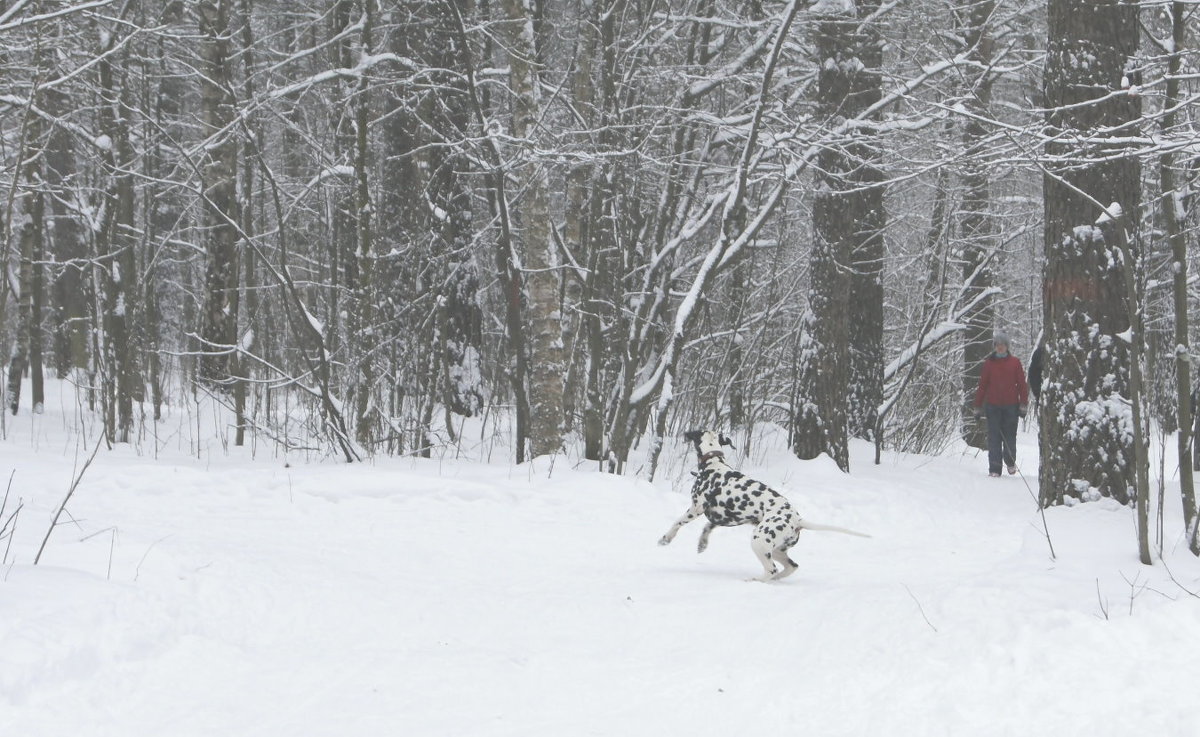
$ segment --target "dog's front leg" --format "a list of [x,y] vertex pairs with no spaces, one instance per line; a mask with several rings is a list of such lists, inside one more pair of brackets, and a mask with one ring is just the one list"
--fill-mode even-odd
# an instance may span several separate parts
[[705,551],[708,545],[709,540],[709,536],[715,527],[715,526],[710,520],[706,525],[702,532],[698,541],[697,552],[701,553]]
[[672,541],[680,529],[703,514],[703,505],[699,504],[693,504],[693,506],[679,519],[672,526],[659,540],[657,544],[665,546],[672,542]]

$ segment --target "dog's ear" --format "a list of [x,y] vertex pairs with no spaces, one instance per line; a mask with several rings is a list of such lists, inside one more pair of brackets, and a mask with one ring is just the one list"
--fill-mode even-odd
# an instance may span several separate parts
[[698,430],[688,430],[683,435],[684,442],[699,443],[702,435],[702,432]]
[[719,434],[719,443],[724,446],[727,446],[736,451],[736,448],[733,444],[731,439],[723,434]]

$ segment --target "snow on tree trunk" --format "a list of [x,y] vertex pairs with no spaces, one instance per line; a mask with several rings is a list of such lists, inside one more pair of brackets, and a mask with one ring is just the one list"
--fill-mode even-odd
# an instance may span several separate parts
[[[442,337],[447,376],[444,392],[447,409],[462,416],[474,416],[482,409],[484,395],[480,358],[483,316],[479,301],[479,275],[472,259],[472,196],[464,177],[472,165],[461,149],[429,147],[429,195],[444,277],[445,329]],[[427,105],[430,124],[444,140],[459,140],[466,136],[469,123],[468,97],[461,76],[448,71],[440,82],[438,95],[429,95]],[[443,4],[434,4],[427,10],[431,15],[426,39],[432,68],[451,70],[455,68],[457,52],[452,16]]]
[[[353,107],[352,146],[348,153],[354,163],[353,191],[350,202],[354,227],[354,245],[355,277],[349,315],[350,328],[347,341],[354,344],[355,368],[355,421],[356,441],[364,448],[372,448],[376,426],[375,399],[377,373],[375,366],[377,342],[375,312],[375,262],[370,173],[372,162],[369,132],[371,115],[370,104],[370,77],[362,73],[354,86]],[[363,0],[361,5],[360,32],[356,50],[361,59],[373,53],[373,34],[376,0]]]
[[204,240],[207,257],[201,336],[205,353],[200,362],[200,378],[219,385],[228,385],[231,378],[231,354],[229,350],[236,342],[238,303],[237,205],[236,196],[237,144],[231,129],[235,111],[232,89],[232,72],[230,19],[232,10],[230,0],[201,0],[195,5],[200,34],[201,88],[201,117],[204,135],[215,137],[210,146],[206,146],[203,167],[204,206],[203,210]]
[[[799,356],[801,375],[793,419],[792,446],[799,458],[811,458],[827,452],[843,470],[848,470],[847,435],[868,436],[873,434],[877,409],[882,401],[882,228],[884,216],[881,187],[869,186],[883,180],[877,165],[880,152],[868,135],[849,129],[839,146],[825,146],[817,157],[810,281],[810,308],[803,328],[805,334]],[[849,4],[842,12],[831,6],[816,21],[814,38],[819,66],[817,110],[829,127],[861,113],[879,100],[879,36],[863,24]],[[859,15],[870,13],[870,5],[863,3]]]
[[103,271],[104,347],[107,430],[111,442],[130,443],[133,427],[133,404],[135,392],[140,398],[140,375],[137,368],[137,348],[131,328],[136,305],[138,272],[136,266],[136,200],[133,177],[134,158],[125,111],[128,107],[127,78],[119,76],[123,67],[112,60],[111,38],[105,56],[98,67],[102,103],[98,115],[102,133],[109,143],[103,148],[101,157],[105,179],[105,221],[96,239],[99,255],[108,257],[111,266]]
[[[1192,461],[1188,453],[1193,440],[1192,389],[1188,303],[1188,238],[1185,230],[1187,214],[1176,170],[1177,164],[1175,153],[1165,152],[1159,158],[1159,175],[1162,194],[1160,201],[1162,217],[1172,254],[1174,344],[1175,407],[1177,414],[1177,458],[1182,506],[1189,548],[1193,554],[1200,554],[1200,535],[1197,530],[1198,519]],[[1186,36],[1186,3],[1175,1],[1170,6],[1172,33],[1161,128],[1164,134],[1171,134],[1175,129],[1180,93],[1180,80]]]
[[1124,269],[1134,267],[1123,260],[1119,246],[1126,238],[1133,245],[1140,194],[1140,165],[1135,157],[1121,157],[1122,144],[1108,139],[1135,134],[1140,111],[1137,96],[1121,93],[1128,86],[1127,67],[1139,44],[1137,5],[1090,0],[1051,0],[1049,7],[1049,45],[1044,81],[1048,165],[1044,183],[1044,237],[1046,265],[1043,280],[1043,327],[1046,352],[1040,427],[1040,494],[1042,505],[1063,503],[1067,498],[1086,499],[1108,496],[1129,503],[1134,483],[1134,430],[1129,398],[1130,353],[1124,335],[1130,328]]

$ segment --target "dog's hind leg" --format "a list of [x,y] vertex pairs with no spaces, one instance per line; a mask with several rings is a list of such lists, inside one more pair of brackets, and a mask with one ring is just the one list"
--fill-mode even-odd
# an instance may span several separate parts
[[701,553],[705,551],[708,545],[709,537],[715,526],[712,522],[708,522],[702,532],[699,538],[696,552]]
[[785,547],[777,549],[772,552],[772,558],[783,566],[783,569],[774,576],[775,579],[782,579],[797,571],[798,565],[788,554],[788,549]]
[[757,531],[752,540],[752,549],[762,565],[764,569],[763,575],[754,580],[766,582],[776,578],[776,566],[771,556],[774,545],[773,541],[768,540]]
[[678,520],[672,526],[660,539],[657,544],[664,546],[669,544],[674,538],[680,529],[703,514],[703,504],[694,504],[691,508]]

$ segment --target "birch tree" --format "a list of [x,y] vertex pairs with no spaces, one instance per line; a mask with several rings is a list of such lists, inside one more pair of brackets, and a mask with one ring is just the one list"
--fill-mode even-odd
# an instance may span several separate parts
[[532,155],[536,141],[540,139],[539,126],[544,113],[535,44],[533,7],[528,0],[504,0],[501,5],[504,15],[503,30],[511,90],[511,130],[524,164],[522,180],[525,192],[519,206],[523,262],[521,266],[528,302],[530,368],[530,446],[534,456],[557,452],[562,444],[564,362],[562,352],[561,312],[558,298],[559,282],[556,266],[556,249],[553,242],[547,171]]

